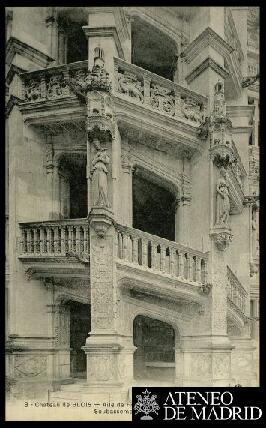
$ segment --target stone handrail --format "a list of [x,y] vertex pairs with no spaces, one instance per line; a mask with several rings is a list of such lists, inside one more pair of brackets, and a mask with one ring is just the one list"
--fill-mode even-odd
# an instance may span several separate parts
[[57,220],[32,223],[20,223],[21,235],[21,249],[20,254],[23,256],[63,256],[77,254],[88,254],[89,242],[88,220],[86,218],[82,219],[77,219]]
[[42,70],[37,70],[29,72],[23,73],[20,75],[22,79],[22,92],[21,97],[24,102],[37,102],[51,100],[60,99],[72,96],[75,96],[71,90],[69,83],[70,79],[74,79],[78,82],[84,80],[85,73],[88,69],[88,61],[80,61],[78,62],[47,68]]
[[115,82],[114,89],[118,95],[128,99],[153,110],[158,111],[171,117],[185,120],[194,125],[198,125],[204,121],[206,115],[207,103],[207,98],[195,92],[181,86],[171,81],[142,68],[117,58],[114,58],[115,64]]
[[242,285],[237,277],[227,265],[227,295],[228,299],[241,313],[245,315],[246,311],[247,292],[246,291]]
[[117,225],[117,255],[118,259],[134,265],[138,265],[151,271],[177,278],[184,282],[192,283],[200,286],[207,283],[207,270],[208,254],[187,247],[180,244],[133,228]]

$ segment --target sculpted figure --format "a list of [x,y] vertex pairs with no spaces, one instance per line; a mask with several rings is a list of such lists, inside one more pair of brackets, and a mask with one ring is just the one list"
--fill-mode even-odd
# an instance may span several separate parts
[[129,96],[132,97],[139,99],[141,101],[143,101],[143,96],[142,91],[141,84],[137,79],[136,77],[128,74],[124,74],[118,73],[118,82],[120,90],[120,92],[124,93]]
[[39,99],[41,95],[40,86],[40,84],[36,81],[32,80],[29,85],[26,89],[25,98],[29,101],[35,101]]
[[217,207],[216,224],[223,225],[228,225],[230,209],[230,203],[228,185],[226,181],[226,172],[222,167],[221,170],[221,176],[218,180],[216,189],[217,193]]
[[96,194],[95,200],[94,202],[96,206],[103,206],[109,208],[110,204],[108,198],[108,183],[107,179],[108,169],[108,164],[110,163],[110,159],[107,153],[107,150],[103,148],[98,151],[95,157],[92,162],[92,173],[95,178]]

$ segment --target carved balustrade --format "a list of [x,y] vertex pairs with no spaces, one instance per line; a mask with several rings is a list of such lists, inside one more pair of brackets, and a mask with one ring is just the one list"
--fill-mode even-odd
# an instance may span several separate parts
[[[134,101],[144,106],[174,118],[182,119],[189,122],[193,125],[198,126],[204,121],[206,114],[207,102],[207,98],[195,92],[178,85],[171,81],[120,59],[115,58],[115,83],[113,86],[113,94],[125,97],[130,101]],[[21,74],[22,82],[22,92],[21,97],[24,103],[32,103],[46,101],[50,101],[67,98],[75,96],[75,88],[81,92],[85,89],[95,89],[94,86],[99,89],[99,82],[105,87],[111,89],[111,83],[106,81],[107,78],[102,76],[95,77],[93,73],[88,70],[88,62],[84,61],[23,73]],[[97,77],[96,81],[92,79]]]
[[88,70],[88,61],[83,61],[54,67],[50,67],[46,69],[29,72],[21,74],[23,84],[22,99],[26,102],[36,102],[66,98],[75,95],[71,91],[71,80],[74,80],[82,85],[85,82]]
[[195,285],[201,286],[207,283],[207,267],[208,257],[207,253],[200,252],[181,245],[175,242],[170,241],[133,228],[117,225],[117,255],[118,259],[130,264],[144,268],[153,272],[173,277],[178,279],[183,282],[193,283]]
[[20,251],[21,256],[35,257],[48,256],[52,256],[57,257],[71,255],[85,255],[89,253],[89,238],[88,223],[87,219],[72,219],[68,220],[59,220],[34,223],[20,223],[21,234]]
[[235,308],[237,312],[239,312],[243,315],[247,314],[246,313],[247,293],[243,286],[242,285],[239,280],[229,267],[227,265],[227,296],[228,300],[233,307]]
[[206,114],[207,100],[206,98],[171,81],[132,64],[126,62],[115,57],[115,90],[117,95],[124,97],[139,104],[174,118],[185,120],[196,126],[200,125],[204,121]]

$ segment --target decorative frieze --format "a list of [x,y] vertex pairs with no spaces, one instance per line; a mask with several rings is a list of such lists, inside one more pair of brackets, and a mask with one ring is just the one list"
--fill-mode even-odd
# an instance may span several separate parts
[[145,106],[154,110],[175,118],[187,121],[196,126],[198,126],[204,121],[205,117],[206,102],[205,98],[194,92],[180,86],[168,80],[156,75],[133,64],[129,64],[115,57],[115,78],[116,80],[115,93],[119,94],[132,101]]

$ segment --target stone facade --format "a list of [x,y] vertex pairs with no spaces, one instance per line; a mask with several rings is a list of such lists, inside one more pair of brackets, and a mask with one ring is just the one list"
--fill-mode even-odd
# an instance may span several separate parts
[[6,167],[7,180],[6,219],[7,235],[6,260],[7,373],[10,397],[22,398],[57,395],[63,397],[61,385],[83,379],[75,394],[91,393],[128,396],[130,387],[143,381],[183,386],[259,386],[258,354],[259,292],[259,85],[258,7],[199,7],[154,8],[142,7],[76,7],[7,8],[6,13],[7,48]]

